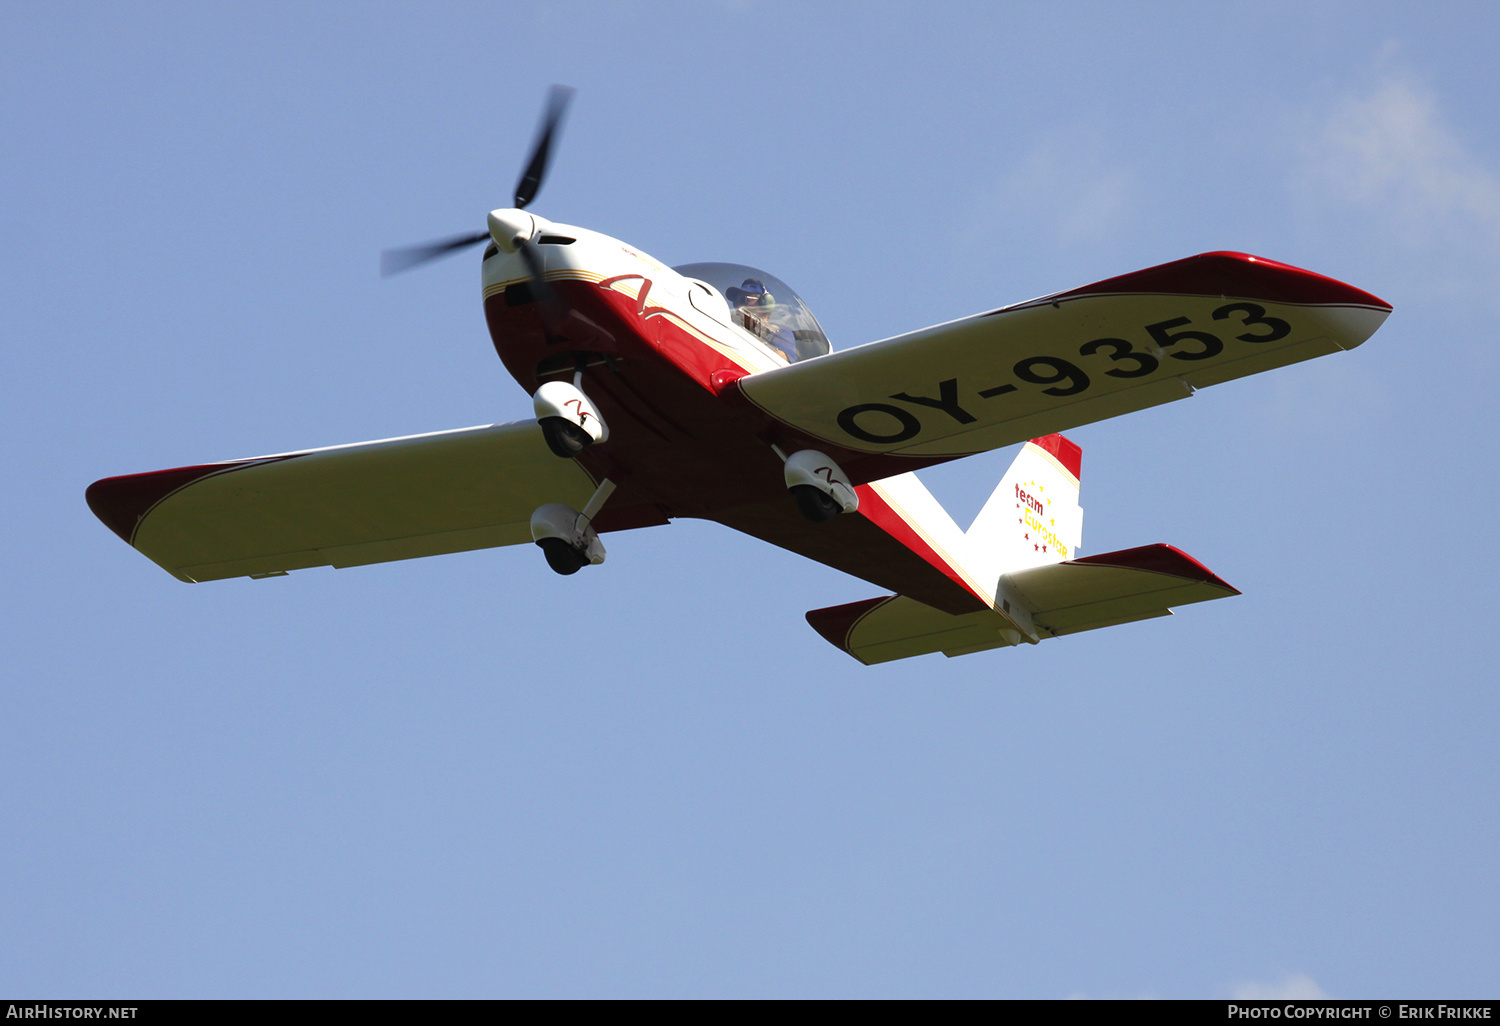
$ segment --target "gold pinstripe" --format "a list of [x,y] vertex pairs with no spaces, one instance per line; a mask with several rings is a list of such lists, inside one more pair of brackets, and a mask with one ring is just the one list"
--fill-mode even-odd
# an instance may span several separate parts
[[[595,283],[602,281],[605,276],[597,272],[565,269],[556,271],[549,271],[544,276],[544,280],[548,281],[563,280],[580,280]],[[508,279],[485,286],[483,290],[483,298],[487,299],[512,285],[530,281],[529,275],[513,279]]]
[[[708,335],[690,323],[676,311],[650,300],[649,295],[642,319],[654,316],[666,316],[695,339],[707,346],[745,372],[754,373],[782,365],[773,362],[772,367],[759,367],[747,364],[745,353]],[[544,276],[546,281],[575,280],[598,284],[611,277],[595,271],[575,269],[548,271]],[[611,284],[609,288],[633,299],[639,299],[641,278],[627,278]],[[511,285],[529,281],[529,275],[496,282],[484,287],[483,298],[487,299],[502,292]]]

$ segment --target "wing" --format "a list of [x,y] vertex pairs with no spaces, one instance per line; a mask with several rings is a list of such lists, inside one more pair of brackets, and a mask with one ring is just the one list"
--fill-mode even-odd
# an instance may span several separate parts
[[1209,253],[740,379],[742,394],[771,416],[811,436],[852,451],[930,457],[969,455],[1185,397],[1198,388],[1357,346],[1379,327],[1392,307],[1372,295],[1312,272],[1238,253]]
[[[530,542],[529,518],[538,505],[558,501],[581,508],[594,490],[594,481],[575,461],[560,459],[548,450],[535,421],[458,430],[104,479],[88,487],[87,499],[93,512],[120,536],[179,579],[192,582],[240,576],[267,576],[313,566],[341,567]],[[594,522],[601,531],[666,522],[656,510],[609,509]]]

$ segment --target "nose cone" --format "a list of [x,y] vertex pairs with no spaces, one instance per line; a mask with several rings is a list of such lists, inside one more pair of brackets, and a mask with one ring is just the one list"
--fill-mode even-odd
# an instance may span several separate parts
[[531,239],[536,232],[536,223],[534,218],[520,209],[510,208],[502,208],[491,211],[487,218],[490,234],[499,248],[507,252],[516,252],[519,243]]

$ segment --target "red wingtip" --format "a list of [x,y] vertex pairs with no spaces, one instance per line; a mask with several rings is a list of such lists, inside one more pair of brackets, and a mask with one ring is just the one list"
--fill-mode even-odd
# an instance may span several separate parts
[[1159,543],[1129,549],[1083,557],[1070,561],[1071,564],[1091,564],[1149,571],[1216,586],[1238,596],[1241,592],[1221,579],[1200,562],[1174,546]]
[[163,498],[182,487],[222,469],[217,465],[187,467],[106,478],[95,482],[86,489],[85,498],[92,512],[111,530],[128,543],[132,543],[134,533],[142,517]]
[[830,643],[852,655],[848,645],[849,635],[856,623],[871,611],[897,597],[888,595],[841,605],[808,611],[805,615],[807,622]]
[[85,498],[90,508],[103,523],[128,543],[132,544],[135,532],[144,516],[162,499],[197,480],[230,470],[293,458],[289,456],[255,458],[214,464],[192,466],[100,479],[86,489]]
[[1239,252],[1218,251],[1201,254],[1123,275],[1047,297],[1046,302],[1077,296],[1120,293],[1169,293],[1195,295],[1223,295],[1290,303],[1355,305],[1390,310],[1391,305],[1369,293],[1332,278],[1290,265]]
[[1031,444],[1036,445],[1053,456],[1077,480],[1081,480],[1081,447],[1059,434],[1052,434],[1044,437],[1031,440]]

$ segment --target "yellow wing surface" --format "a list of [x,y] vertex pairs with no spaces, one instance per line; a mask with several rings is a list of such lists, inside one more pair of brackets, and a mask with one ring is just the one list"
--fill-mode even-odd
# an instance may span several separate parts
[[1392,308],[1371,294],[1311,272],[1239,253],[1209,253],[744,378],[738,384],[746,398],[771,416],[811,436],[857,452],[944,457],[985,451],[1181,398],[1199,388],[1357,346],[1378,328]]
[[1170,545],[1157,544],[1024,569],[1004,576],[1001,582],[1005,615],[997,608],[953,615],[901,594],[808,611],[807,622],[828,640],[866,665],[937,652],[955,656],[1172,614],[1173,607],[1241,594],[1198,562]]
[[535,508],[550,501],[583,507],[596,485],[576,461],[558,459],[547,447],[535,421],[463,429],[105,479],[90,486],[86,496],[93,511],[120,536],[180,580],[194,582],[241,576],[266,576],[314,566],[345,567],[532,541],[528,522]]

